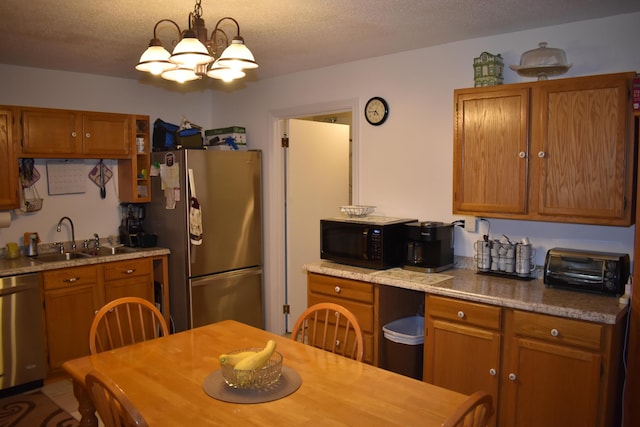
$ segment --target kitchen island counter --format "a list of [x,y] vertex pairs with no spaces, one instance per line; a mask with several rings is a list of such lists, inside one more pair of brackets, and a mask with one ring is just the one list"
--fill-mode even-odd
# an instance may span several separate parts
[[615,297],[546,287],[542,279],[524,280],[480,274],[471,269],[454,268],[440,273],[424,273],[397,268],[385,270],[374,270],[344,265],[326,261],[319,261],[304,265],[308,272],[321,274],[377,284],[421,291],[430,294],[445,296],[482,303],[563,317],[610,324],[615,324],[626,312],[627,306],[619,304],[619,298]]
[[22,257],[15,259],[10,259],[0,258],[0,277],[13,276],[23,274],[64,268],[98,264],[109,262],[167,255],[171,252],[164,248],[152,247],[154,248],[131,248],[127,252],[110,255],[100,256],[81,257],[68,260],[52,262],[43,262],[27,257]]

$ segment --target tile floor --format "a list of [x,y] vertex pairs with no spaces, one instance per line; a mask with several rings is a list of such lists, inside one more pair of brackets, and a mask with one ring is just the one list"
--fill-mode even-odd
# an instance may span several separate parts
[[[73,393],[73,386],[70,379],[64,379],[47,384],[40,390],[62,408],[71,414],[76,419],[80,420],[80,415],[78,411],[78,403]],[[98,417],[99,427],[104,427],[102,422]]]

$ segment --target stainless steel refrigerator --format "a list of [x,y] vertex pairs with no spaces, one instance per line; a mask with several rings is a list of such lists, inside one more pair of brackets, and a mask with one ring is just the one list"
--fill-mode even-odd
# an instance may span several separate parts
[[[261,151],[222,151],[187,149],[151,153],[151,163],[160,166],[160,176],[152,176],[152,201],[147,207],[144,230],[158,235],[158,246],[170,248],[169,263],[169,304],[173,327],[179,331],[231,318],[264,329],[262,230],[262,198]],[[201,240],[190,226],[190,222],[201,223]],[[195,202],[191,191],[195,192]]]

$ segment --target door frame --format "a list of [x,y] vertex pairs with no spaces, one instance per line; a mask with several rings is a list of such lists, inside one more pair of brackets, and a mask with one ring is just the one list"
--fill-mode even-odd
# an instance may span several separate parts
[[265,202],[264,232],[265,242],[264,260],[265,270],[265,329],[273,333],[282,334],[286,333],[286,321],[281,309],[286,299],[285,285],[287,277],[286,260],[282,255],[286,253],[285,194],[284,158],[281,145],[282,131],[280,124],[283,120],[319,115],[333,114],[350,110],[352,114],[351,135],[352,139],[351,144],[352,149],[351,160],[352,199],[355,204],[359,199],[359,163],[360,155],[359,132],[359,120],[360,102],[358,98],[352,98],[330,102],[298,106],[285,109],[269,111],[268,117],[268,130],[271,142],[268,147],[269,168],[272,173],[263,181],[264,185],[268,185],[270,197]]

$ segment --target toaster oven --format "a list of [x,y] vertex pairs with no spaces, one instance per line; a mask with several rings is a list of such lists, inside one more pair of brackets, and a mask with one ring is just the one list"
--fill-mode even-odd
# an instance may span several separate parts
[[624,293],[624,288],[629,276],[630,268],[630,259],[628,254],[600,252],[559,248],[554,248],[547,251],[544,267],[544,282],[546,286],[575,290],[599,293],[609,295],[620,295]]

